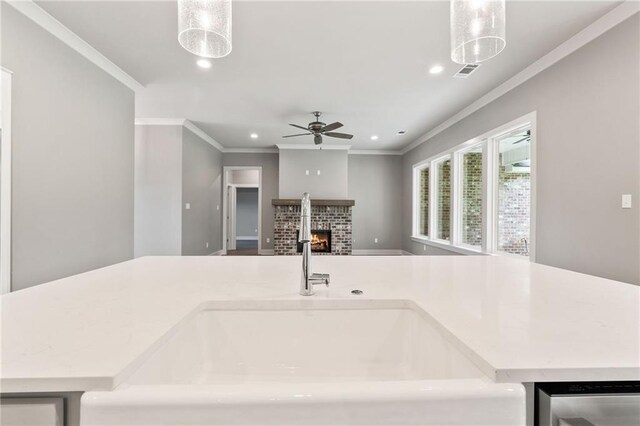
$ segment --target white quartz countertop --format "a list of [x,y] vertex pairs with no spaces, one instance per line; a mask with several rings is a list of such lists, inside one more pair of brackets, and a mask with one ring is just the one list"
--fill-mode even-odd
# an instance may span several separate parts
[[[640,380],[640,287],[504,257],[478,256],[431,256],[363,257],[313,256],[314,271],[331,273],[331,287],[316,288],[317,294],[309,298],[298,295],[301,258],[294,257],[145,257],[1,296],[1,345],[0,384],[2,392],[111,390],[121,382],[132,363],[154,343],[202,302],[228,300],[411,299],[432,316],[450,338],[490,377],[500,382],[599,380]],[[350,293],[358,288],[365,293],[359,297]]]

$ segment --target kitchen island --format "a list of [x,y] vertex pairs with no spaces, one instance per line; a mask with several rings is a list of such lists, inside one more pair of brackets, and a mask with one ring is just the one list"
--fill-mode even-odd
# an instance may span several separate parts
[[[315,296],[299,296],[300,257],[144,257],[2,296],[2,355],[0,387],[3,394],[33,394],[114,390],[139,364],[151,347],[202,303],[216,301],[281,301],[408,300],[426,312],[447,340],[491,380],[498,383],[522,383],[576,381],[619,381],[640,379],[640,287],[505,257],[481,256],[314,257],[314,270],[332,275],[330,288],[317,288]],[[362,290],[362,295],[353,294],[352,290]]]

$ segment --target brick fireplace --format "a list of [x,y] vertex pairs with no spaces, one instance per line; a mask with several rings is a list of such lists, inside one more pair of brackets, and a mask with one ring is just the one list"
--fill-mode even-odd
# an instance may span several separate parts
[[[319,255],[352,255],[352,208],[356,203],[352,200],[312,200],[311,219],[312,238],[315,231],[315,245],[312,244],[312,253]],[[274,255],[299,255],[297,240],[301,213],[300,200],[292,199],[275,199],[271,201],[274,206]]]

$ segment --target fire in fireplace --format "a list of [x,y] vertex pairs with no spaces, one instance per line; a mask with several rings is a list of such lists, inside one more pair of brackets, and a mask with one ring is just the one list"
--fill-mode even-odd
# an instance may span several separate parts
[[[331,253],[331,230],[311,230],[311,249],[312,253]],[[302,252],[302,244],[298,242],[297,245],[297,252],[300,253]],[[299,235],[299,231],[296,231],[296,241],[298,241]]]

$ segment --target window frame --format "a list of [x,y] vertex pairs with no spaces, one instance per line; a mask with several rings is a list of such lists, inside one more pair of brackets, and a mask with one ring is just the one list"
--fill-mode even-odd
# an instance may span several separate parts
[[[536,246],[535,242],[536,228],[536,112],[534,111],[521,117],[419,162],[413,165],[412,210],[412,241],[422,244],[441,248],[461,254],[480,254],[504,256],[535,262]],[[529,256],[525,257],[497,250],[498,230],[498,187],[499,139],[506,134],[527,126],[531,130],[530,149],[531,158],[530,231]],[[478,147],[482,147],[482,243],[480,247],[464,243],[461,238],[463,182],[463,155]],[[450,229],[449,240],[438,239],[437,226],[437,164],[447,159],[451,159]],[[419,215],[420,207],[420,171],[429,167],[429,235],[423,235],[419,233],[420,219]]]

